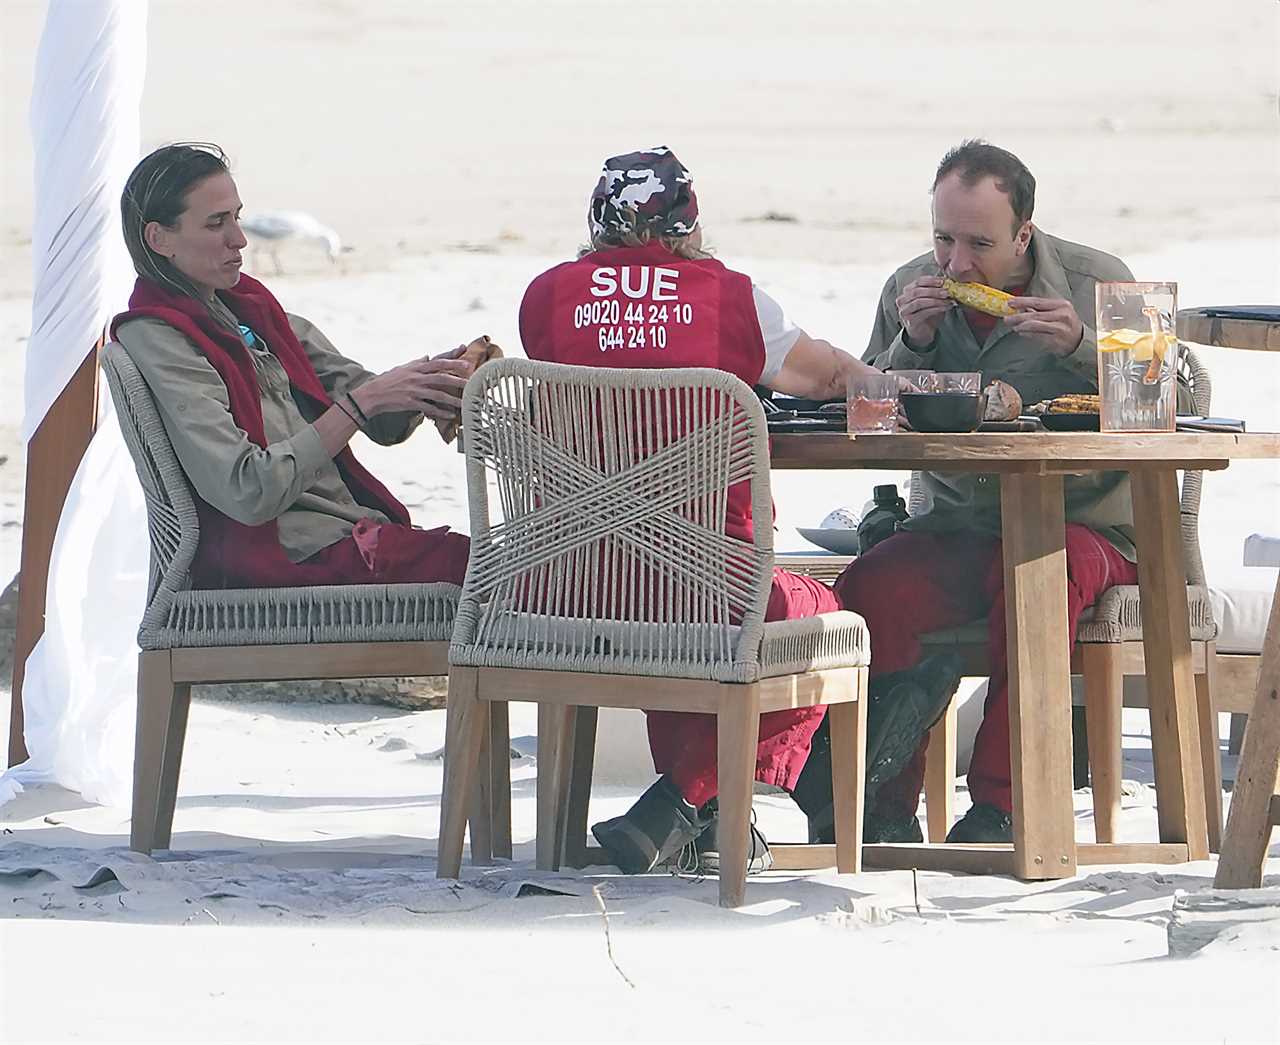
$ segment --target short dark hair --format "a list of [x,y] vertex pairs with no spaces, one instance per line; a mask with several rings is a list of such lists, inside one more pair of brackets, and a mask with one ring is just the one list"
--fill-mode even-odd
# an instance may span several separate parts
[[972,187],[985,177],[993,177],[998,190],[1008,195],[1015,219],[1014,231],[1031,218],[1034,210],[1036,181],[1033,175],[1017,156],[982,139],[968,139],[948,151],[938,166],[931,191],[948,175],[956,172],[965,186]]
[[169,260],[154,252],[146,243],[145,226],[153,221],[172,228],[186,210],[189,193],[201,182],[212,175],[229,172],[228,158],[220,147],[208,143],[177,143],[158,148],[138,163],[126,182],[121,201],[123,236],[136,271],[140,277],[192,297],[198,297],[194,287]]

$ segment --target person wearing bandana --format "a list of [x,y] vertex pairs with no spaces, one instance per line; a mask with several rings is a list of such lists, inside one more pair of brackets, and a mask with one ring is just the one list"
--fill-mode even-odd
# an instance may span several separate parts
[[[520,308],[520,334],[528,358],[574,365],[635,368],[714,367],[734,374],[749,384],[815,400],[843,398],[848,375],[876,369],[794,325],[780,305],[744,275],[725,266],[704,248],[697,199],[689,172],[669,149],[662,147],[608,158],[588,204],[589,243],[576,258],[539,275],[528,287]],[[626,873],[643,873],[676,859],[685,868],[718,870],[716,835],[716,729],[714,715],[657,711],[647,713],[648,736],[658,778],[625,815],[593,825],[592,831],[613,862]],[[809,817],[811,837],[831,828],[830,754],[823,707],[777,711],[761,717],[755,779],[790,791]],[[959,677],[954,657],[942,656],[880,685],[869,706],[868,789],[897,772],[944,708]],[[813,579],[775,570],[765,621],[795,619],[842,609],[831,589]],[[725,531],[750,542],[753,523],[746,483],[729,491]],[[748,870],[766,870],[772,863],[764,837],[753,827]]]
[[142,160],[129,177],[122,198],[123,234],[138,276],[127,311],[114,318],[110,330],[147,382],[179,462],[196,495],[201,537],[190,574],[196,588],[263,587],[402,582],[462,584],[469,552],[469,539],[444,527],[423,531],[412,526],[406,508],[356,460],[347,444],[359,429],[384,446],[405,441],[426,416],[446,426],[458,418],[463,385],[473,369],[460,348],[375,375],[341,354],[311,322],[285,311],[267,287],[240,272],[244,236],[239,227],[240,199],[222,150],[210,144],[162,146]]

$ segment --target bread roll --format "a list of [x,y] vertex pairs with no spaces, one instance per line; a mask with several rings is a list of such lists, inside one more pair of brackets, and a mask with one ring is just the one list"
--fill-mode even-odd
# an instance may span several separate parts
[[[490,359],[501,358],[503,354],[499,346],[486,335],[482,335],[468,344],[460,358],[470,363],[473,371]],[[452,442],[456,437],[460,426],[460,418],[451,418],[446,420],[437,420],[435,423],[440,434],[446,443]]]
[[1023,413],[1023,405],[1020,395],[1014,387],[1000,380],[994,380],[985,388],[986,398],[984,421],[1007,421],[1016,419]]

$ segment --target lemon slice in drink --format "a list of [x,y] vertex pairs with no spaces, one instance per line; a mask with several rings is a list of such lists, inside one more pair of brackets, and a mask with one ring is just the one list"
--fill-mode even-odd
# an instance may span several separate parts
[[1150,339],[1151,335],[1127,328],[1122,328],[1107,333],[1098,339],[1098,352],[1113,352],[1132,349],[1144,338]]

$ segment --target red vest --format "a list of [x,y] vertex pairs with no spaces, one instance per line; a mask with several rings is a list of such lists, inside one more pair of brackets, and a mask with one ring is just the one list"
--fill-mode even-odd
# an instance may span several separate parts
[[[757,383],[765,365],[765,350],[749,278],[712,259],[687,260],[674,255],[663,246],[654,244],[643,247],[602,250],[560,265],[538,276],[526,291],[520,310],[520,333],[526,355],[531,359],[577,365],[629,368],[709,367],[731,372],[749,384]],[[749,484],[740,483],[729,490],[725,530],[734,537],[752,540]]]
[[[254,527],[235,521],[195,495],[200,524],[200,542],[192,568],[193,585],[198,588],[302,586],[350,582],[348,578],[334,576],[322,563],[291,563],[279,542],[275,520]],[[200,301],[164,289],[149,280],[138,279],[130,299],[130,310],[115,317],[111,325],[112,337],[121,324],[140,317],[159,318],[185,335],[203,352],[225,383],[233,419],[255,445],[266,447],[259,386],[250,354],[236,333],[216,321]],[[279,303],[263,285],[243,274],[235,287],[218,295],[243,324],[249,326],[281,363],[294,389],[317,416],[333,405]],[[409,524],[409,513],[354,457],[346,447],[334,459],[341,477],[358,504],[384,513],[393,522]]]

